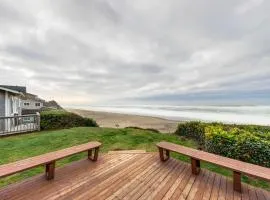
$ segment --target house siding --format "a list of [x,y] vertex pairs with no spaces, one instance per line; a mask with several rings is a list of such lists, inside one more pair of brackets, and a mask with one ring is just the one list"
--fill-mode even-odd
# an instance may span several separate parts
[[0,116],[3,116],[1,117],[5,116],[5,91],[0,90]]
[[[25,110],[39,110],[43,107],[43,103],[39,101],[31,100],[22,100],[22,109]],[[41,106],[36,106],[36,103],[39,103],[40,105]],[[25,103],[29,103],[28,104],[26,107]]]

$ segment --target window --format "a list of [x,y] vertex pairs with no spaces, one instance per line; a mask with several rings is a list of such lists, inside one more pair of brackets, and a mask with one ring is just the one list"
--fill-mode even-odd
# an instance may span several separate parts
[[40,107],[40,103],[35,103],[36,108],[37,107]]
[[22,120],[23,124],[32,123],[34,123],[34,117],[22,117]]
[[28,102],[24,102],[24,106],[29,106],[31,104]]

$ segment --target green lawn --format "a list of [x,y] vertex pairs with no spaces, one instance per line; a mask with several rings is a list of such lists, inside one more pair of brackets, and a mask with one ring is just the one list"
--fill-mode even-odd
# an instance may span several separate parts
[[[14,136],[3,138],[0,139],[0,156],[1,154],[0,164],[12,162],[26,158],[57,150],[84,143],[95,140],[100,141],[103,145],[100,152],[108,152],[109,150],[142,149],[149,151],[157,151],[155,144],[158,142],[163,140],[194,148],[197,148],[197,143],[192,140],[183,138],[176,135],[162,134],[144,130],[130,129],[93,128],[87,127],[79,127],[81,128],[76,128],[51,131],[44,131],[36,133]],[[0,180],[0,188],[8,184],[13,183],[28,177],[44,172],[43,166],[32,169],[4,178]],[[231,171],[219,167],[208,163],[203,163],[202,166],[213,171],[227,176],[231,176]],[[257,186],[270,190],[270,184],[260,180],[256,180],[243,177],[243,181],[251,184]],[[86,153],[82,153],[61,160],[57,162],[57,166],[61,166],[67,163],[86,157]],[[185,161],[190,161],[187,157],[175,154],[171,154],[176,158]]]

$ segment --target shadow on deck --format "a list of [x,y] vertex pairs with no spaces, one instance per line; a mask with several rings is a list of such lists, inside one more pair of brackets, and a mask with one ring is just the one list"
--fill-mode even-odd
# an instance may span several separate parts
[[199,176],[192,175],[190,165],[174,159],[171,159],[163,164],[156,153],[114,153],[101,155],[98,161],[94,163],[87,160],[82,160],[57,169],[55,179],[50,181],[46,181],[43,174],[36,176],[20,183],[14,184],[0,190],[0,200],[9,199],[36,199],[89,199],[93,200],[98,199],[126,199],[130,200],[135,199],[219,199],[267,200],[270,199],[270,193],[264,190],[243,184],[243,193],[233,191],[232,181],[222,176],[206,170],[202,170]]

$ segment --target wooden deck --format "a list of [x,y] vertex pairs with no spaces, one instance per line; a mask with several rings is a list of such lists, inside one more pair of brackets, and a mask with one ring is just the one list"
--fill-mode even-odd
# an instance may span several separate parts
[[204,170],[197,176],[191,174],[191,169],[190,165],[174,159],[171,159],[164,163],[160,161],[157,153],[152,153],[134,152],[130,153],[127,151],[123,153],[113,153],[101,155],[98,161],[94,163],[86,159],[73,163],[61,168],[57,169],[55,179],[50,181],[46,181],[43,175],[39,175],[22,182],[14,184],[0,190],[0,200],[9,199],[15,200],[18,199],[36,200],[47,199],[89,199],[94,200],[107,199],[114,200],[125,199],[129,200],[136,199],[205,199],[218,199],[269,200],[270,196],[269,192],[243,184],[243,194],[233,191],[232,181],[220,175]]

